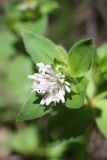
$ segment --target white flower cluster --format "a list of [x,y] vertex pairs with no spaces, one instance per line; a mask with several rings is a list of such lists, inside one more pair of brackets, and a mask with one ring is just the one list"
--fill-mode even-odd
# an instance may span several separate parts
[[31,1],[25,2],[19,5],[19,10],[21,11],[25,11],[29,9],[34,10],[35,9],[37,5],[36,1],[32,0],[34,1]]
[[34,75],[29,75],[28,78],[34,80],[32,88],[34,88],[32,89],[38,93],[38,94],[43,95],[44,95],[43,99],[41,100],[40,104],[44,105],[44,104],[48,105],[53,102],[55,103],[57,102],[58,104],[61,100],[63,104],[65,101],[65,92],[70,92],[70,84],[66,81],[65,80],[65,76],[53,69],[51,65],[46,65],[42,63],[37,63],[37,66],[39,70],[39,73],[35,73]]

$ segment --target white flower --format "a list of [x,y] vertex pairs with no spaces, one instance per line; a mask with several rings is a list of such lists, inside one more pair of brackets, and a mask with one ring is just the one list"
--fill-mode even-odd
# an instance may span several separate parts
[[46,65],[42,63],[37,63],[37,68],[38,66],[39,73],[35,73],[34,75],[29,75],[28,78],[34,80],[32,88],[33,88],[33,92],[34,91],[41,95],[44,95],[43,99],[41,100],[40,104],[44,105],[44,104],[48,105],[53,102],[56,103],[56,102],[59,103],[61,101],[63,104],[65,101],[65,93],[68,92],[69,94],[70,90],[70,84],[66,81],[65,80],[65,76],[53,69],[51,65]]
[[21,11],[25,11],[29,9],[34,10],[35,9],[37,5],[36,1],[27,1],[29,2],[25,2],[19,5],[19,10]]

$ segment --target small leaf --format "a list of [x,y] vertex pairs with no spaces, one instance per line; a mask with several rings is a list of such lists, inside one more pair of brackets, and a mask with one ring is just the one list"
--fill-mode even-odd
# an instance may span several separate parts
[[79,109],[69,109],[64,106],[56,106],[56,114],[52,116],[49,120],[49,122],[48,127],[51,138],[55,140],[56,139],[63,139],[65,140],[66,138],[77,137],[84,134],[84,133],[91,123],[92,123],[93,119],[93,112],[92,108],[86,106],[82,107]]
[[58,3],[53,1],[47,1],[49,2],[46,1],[40,8],[41,13],[43,14],[47,14],[51,12],[55,9],[58,8]]
[[88,73],[87,76],[88,81],[87,90],[87,95],[91,100],[94,96],[96,91],[96,87],[94,79],[95,78],[94,74],[95,76],[95,72],[93,68],[93,66]]
[[47,38],[45,38],[42,36],[38,35],[26,30],[22,29],[21,32],[22,37],[27,51],[31,57],[35,64],[36,63],[41,62],[46,63],[48,64],[53,63],[53,62],[56,58],[57,60],[63,62],[64,64],[67,58],[67,55],[62,52],[59,47],[52,42]]
[[21,103],[21,105],[24,101],[27,95],[29,89],[31,85],[31,83],[28,78],[27,78],[29,74],[32,74],[33,70],[32,64],[31,60],[27,57],[23,56],[18,56],[13,59],[12,59],[8,65],[8,69],[6,75],[5,84],[7,88],[8,91],[10,91],[12,92],[9,92],[9,96],[11,100],[10,101],[14,103]]
[[14,42],[15,42],[15,38],[13,34],[9,32],[5,29],[3,29],[2,31],[1,29],[0,36],[0,62],[1,64],[3,60],[7,59],[12,55],[13,55],[15,50],[13,46]]
[[102,45],[97,49],[97,54],[100,60],[104,58],[106,55],[107,57],[107,43],[106,43]]
[[92,56],[93,48],[92,44],[93,44],[92,40],[85,40],[83,41],[79,41],[78,43],[74,44],[74,46],[70,49],[68,59],[69,67],[69,71],[72,76],[76,77],[80,77],[86,75],[86,74],[89,70],[92,63]]
[[72,99],[73,100],[67,99],[66,106],[69,108],[79,108],[83,105],[84,101],[84,97],[81,96],[83,95],[74,95],[73,94]]
[[107,137],[107,100],[102,100],[98,101],[97,99],[96,106],[97,107],[99,108],[101,112],[100,116],[96,119],[96,122],[98,127],[102,133],[103,134],[105,134],[103,135]]
[[105,99],[107,96],[107,90],[105,91],[104,91],[100,93],[95,96],[96,102],[100,100]]
[[102,58],[99,64],[100,69],[104,74],[104,72],[107,73],[107,55],[103,58]]
[[[86,94],[87,83],[87,79],[86,78],[82,78],[78,83],[76,86],[77,92],[73,94],[71,93],[72,95],[71,94],[71,98],[68,98],[66,102],[66,106],[70,108],[79,108],[83,105]],[[71,92],[72,92],[72,83],[71,85]]]
[[21,28],[23,28],[31,31],[38,34],[44,34],[46,32],[47,24],[47,16],[41,16],[43,17],[39,18],[40,19],[32,22],[26,21],[28,22],[17,21],[14,25],[16,31],[20,34],[21,33],[19,33]]
[[31,155],[35,153],[35,150],[39,149],[38,148],[39,142],[39,138],[38,131],[36,127],[32,125],[33,126],[28,126],[24,128],[22,129],[24,130],[20,130],[15,133],[14,132],[10,139],[10,148],[14,151],[15,151],[24,155],[29,155],[29,154]]
[[40,104],[36,103],[37,98],[34,94],[33,92],[32,94],[24,105],[21,109],[17,117],[17,121],[22,121],[34,119],[39,118],[50,112],[50,110],[45,108],[46,107],[41,106]]

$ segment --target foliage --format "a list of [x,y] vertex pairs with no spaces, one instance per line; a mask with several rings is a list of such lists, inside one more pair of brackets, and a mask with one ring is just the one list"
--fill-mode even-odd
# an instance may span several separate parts
[[[26,48],[28,53],[31,57],[33,61],[37,63],[42,62],[46,64],[52,64],[56,69],[59,62],[59,69],[67,78],[71,84],[70,87],[71,93],[67,98],[66,102],[62,106],[61,102],[59,105],[46,107],[47,106],[40,106],[38,111],[39,96],[37,94],[38,100],[36,103],[36,98],[33,92],[34,100],[30,99],[29,100],[23,107],[17,118],[18,121],[22,120],[26,120],[34,118],[38,118],[44,116],[47,112],[48,109],[52,109],[47,113],[51,113],[48,123],[48,133],[49,139],[54,140],[59,140],[69,139],[69,141],[71,137],[77,137],[84,134],[91,126],[95,120],[100,130],[105,136],[107,135],[106,120],[106,99],[107,91],[100,91],[100,87],[106,79],[106,56],[105,51],[101,58],[100,53],[102,49],[100,47],[98,52],[95,52],[95,49],[93,45],[92,40],[87,40],[81,41],[73,45],[73,46],[68,53],[62,49],[60,50],[58,46],[46,38],[30,32],[26,30],[22,30],[21,33]],[[32,111],[32,103],[34,108],[35,106],[35,115]],[[41,107],[44,107],[44,110],[41,115],[40,109],[41,111]],[[104,74],[102,83],[100,78]],[[36,43],[36,47],[32,44]],[[33,102],[31,103],[28,102],[31,100]],[[92,88],[90,95],[90,88]],[[29,112],[31,114],[25,114]],[[28,107],[28,103],[29,104],[30,107]],[[107,48],[104,45],[103,47]]]
[[[86,147],[89,140],[89,136],[95,124],[104,137],[107,137],[107,108],[107,45],[106,43],[97,48],[94,45],[92,39],[80,40],[72,45],[72,39],[68,42],[72,47],[67,51],[60,45],[55,44],[51,39],[45,36],[47,32],[49,22],[48,20],[49,14],[59,7],[58,3],[54,0],[35,0],[27,1],[29,0],[17,1],[7,4],[4,10],[5,14],[1,16],[0,45],[0,130],[3,125],[7,128],[8,139],[0,139],[0,149],[9,148],[14,152],[25,157],[30,157],[30,159],[36,159],[36,157],[47,159],[56,159],[54,160],[64,159],[85,160],[89,158],[86,151]],[[52,102],[49,106],[41,105],[40,103],[42,96],[37,93],[32,91],[32,83],[27,77],[32,74],[39,72],[35,65],[35,64],[42,62],[46,65],[49,64],[56,70],[64,75],[66,80],[70,85],[70,93],[66,93],[65,98],[65,103],[59,103],[53,104]],[[67,29],[65,29],[65,25],[66,21],[61,20],[61,22],[57,19],[54,27],[54,31],[59,31],[58,34],[65,38],[64,42],[66,46]],[[75,5],[79,2],[75,1],[70,4]],[[63,4],[68,4],[64,0]],[[29,3],[29,2],[33,2],[33,6]],[[58,16],[63,18],[63,14]],[[15,124],[15,117],[16,117],[17,122]],[[71,156],[68,151],[72,152]],[[64,29],[65,33],[61,33]],[[52,38],[56,40],[56,37]],[[22,105],[22,108],[19,110]]]
[[[26,48],[29,54],[36,63],[41,62],[43,62],[49,64],[53,64],[55,59],[60,62],[60,68],[63,68],[65,74],[68,76],[71,75],[69,76],[75,80],[73,81],[77,81],[76,87],[77,89],[76,91],[74,90],[75,95],[70,95],[71,101],[69,98],[67,101],[66,105],[71,108],[80,107],[83,105],[86,87],[86,80],[82,78],[82,80],[79,80],[78,77],[83,77],[88,71],[92,62],[92,44],[91,40],[87,40],[76,44],[72,50],[68,54],[61,51],[58,46],[57,46],[50,41],[46,39],[41,36],[36,35],[32,35],[34,34],[27,31],[23,30],[22,31],[22,37],[23,37]],[[21,114],[24,116],[25,111],[24,110]],[[78,63],[80,63],[81,61],[81,64],[79,68],[78,67]],[[29,112],[30,110],[33,107],[29,107]],[[72,62],[72,60],[73,62],[73,68],[71,64]],[[34,112],[37,114],[40,112]],[[32,100],[32,104],[33,102],[35,100]],[[36,44],[36,46],[34,45],[32,44]],[[76,52],[73,51],[77,50],[76,51]],[[74,55],[78,54],[77,55],[77,56]],[[86,54],[85,55],[85,56],[82,55]],[[75,73],[77,74],[72,74]],[[72,87],[72,82],[71,85]],[[72,93],[72,88],[71,91]],[[36,104],[35,107],[36,109]],[[32,113],[31,116],[32,118]],[[26,118],[28,119],[27,116]],[[90,56],[90,60],[89,58]],[[62,67],[61,65],[62,63]],[[87,64],[87,66],[85,65]],[[85,58],[82,58],[83,57]],[[71,60],[71,63],[70,62]],[[86,69],[85,67],[86,66]]]

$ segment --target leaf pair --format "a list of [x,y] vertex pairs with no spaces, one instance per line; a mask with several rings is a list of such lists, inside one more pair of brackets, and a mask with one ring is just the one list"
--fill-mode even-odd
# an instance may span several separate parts
[[48,64],[53,64],[53,63],[55,59],[62,63],[66,64],[66,72],[72,76],[73,77],[81,77],[86,75],[86,74],[89,70],[92,63],[92,51],[93,47],[92,44],[92,40],[89,39],[89,40],[80,41],[73,46],[68,53],[68,54],[58,46],[56,45],[51,41],[47,38],[45,38],[42,36],[35,34],[34,34],[31,32],[23,29],[21,33],[26,49],[29,54],[34,62],[35,63],[42,62]]
[[[66,51],[63,48],[58,46],[48,39],[36,34],[34,34],[31,32],[23,29],[21,32],[22,37],[27,51],[35,64],[41,62],[42,62],[45,64],[54,64],[55,59],[56,60],[62,64],[63,64],[63,71],[65,74],[66,75],[74,78],[75,79],[81,79],[77,86],[79,95],[77,94],[71,97],[72,98],[67,100],[66,106],[72,108],[77,108],[81,107],[84,101],[84,99],[86,88],[86,79],[84,78],[82,78],[86,75],[90,68],[92,61],[92,51],[93,47],[92,44],[92,40],[87,40],[81,41],[77,43],[72,47],[68,53],[67,55]],[[38,108],[38,104],[33,104],[33,108],[32,105],[31,99],[29,104],[29,99],[28,102],[25,104],[17,118],[17,120],[26,120],[34,118],[37,118],[42,116],[46,114],[45,113],[43,108],[40,104]],[[38,114],[41,113],[40,115]]]

